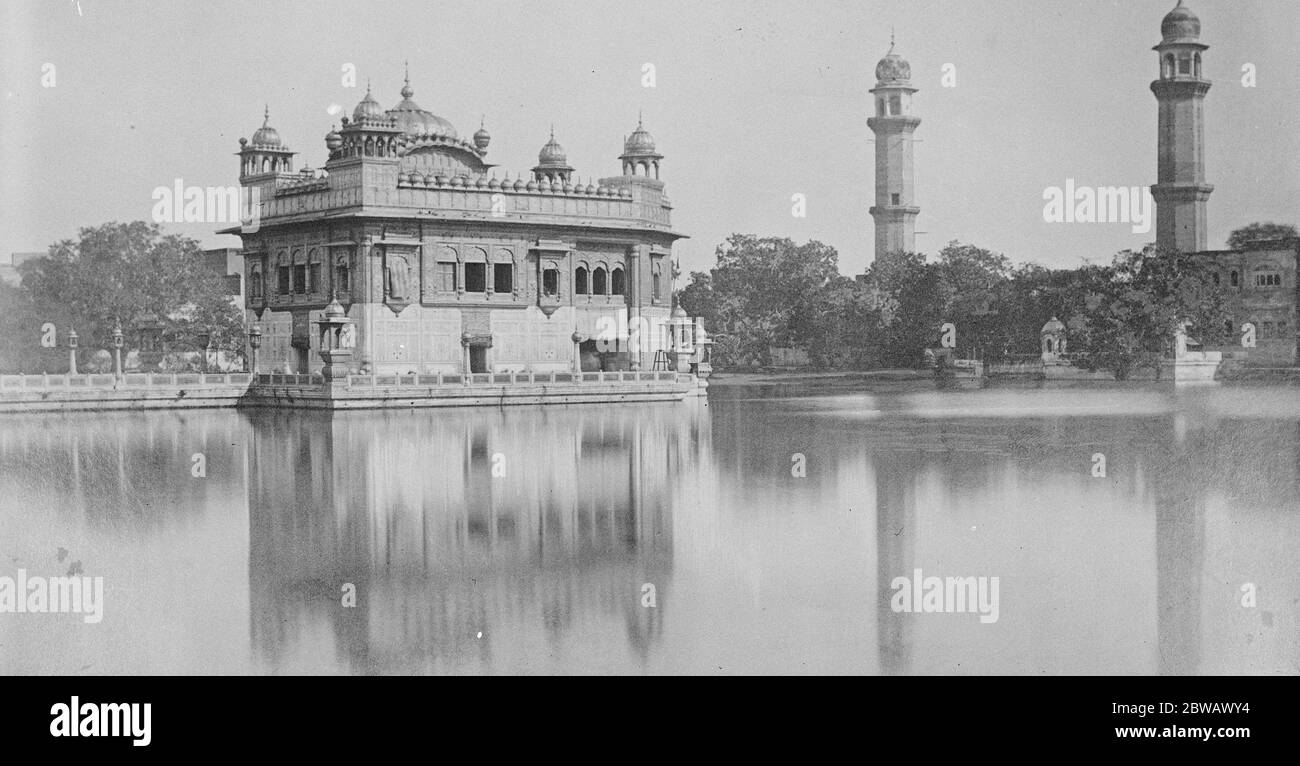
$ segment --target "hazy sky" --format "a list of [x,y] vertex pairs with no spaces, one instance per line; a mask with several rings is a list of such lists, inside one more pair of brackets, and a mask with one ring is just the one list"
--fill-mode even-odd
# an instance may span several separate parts
[[[1052,185],[1147,186],[1156,180],[1156,102],[1148,86],[1156,76],[1160,21],[1175,0],[909,2],[570,2],[133,2],[4,0],[0,15],[4,99],[0,130],[0,252],[38,250],[86,225],[149,218],[157,186],[237,184],[237,141],[261,125],[263,104],[300,165],[322,166],[333,104],[350,113],[371,77],[376,98],[387,108],[399,102],[404,59],[409,59],[414,100],[470,135],[483,115],[493,138],[488,158],[513,176],[535,164],[551,123],[580,177],[616,175],[623,136],[635,128],[638,109],[659,144],[676,229],[691,236],[677,246],[685,272],[710,266],[716,246],[732,231],[820,240],[837,248],[846,275],[865,269],[872,251],[873,145],[867,124],[875,64],[888,50],[891,24],[917,87],[918,249],[933,254],[952,238],[1001,251],[1013,259],[1066,267],[1154,240],[1124,224],[1045,224],[1043,190]],[[1300,66],[1300,4],[1291,0],[1193,0],[1204,29],[1206,75],[1215,82],[1206,103],[1207,180],[1217,188],[1209,200],[1209,244],[1220,248],[1232,228],[1258,220],[1300,223]],[[215,235],[211,224],[171,224],[209,246],[238,246],[238,238]],[[791,195],[807,195],[807,218],[791,216]],[[357,67],[359,88],[341,86],[343,65]],[[956,88],[940,87],[944,64],[955,66]],[[642,65],[655,64],[656,87],[642,87]],[[1257,88],[1241,86],[1244,64],[1257,70]],[[55,65],[55,88],[41,87],[45,63]]]

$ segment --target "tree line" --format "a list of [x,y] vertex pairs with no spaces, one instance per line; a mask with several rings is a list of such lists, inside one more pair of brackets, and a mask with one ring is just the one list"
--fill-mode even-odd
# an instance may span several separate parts
[[[1077,366],[1112,371],[1121,380],[1140,368],[1157,364],[1170,350],[1177,327],[1189,321],[1188,336],[1205,345],[1225,344],[1234,333],[1229,295],[1209,257],[1150,248],[1120,251],[1108,264],[1053,270],[1034,263],[1014,265],[1006,256],[969,244],[952,241],[932,259],[917,252],[895,252],[875,260],[862,274],[850,279],[840,274],[836,249],[814,240],[800,245],[789,239],[735,233],[717,248],[715,265],[709,272],[692,272],[678,299],[689,315],[702,317],[714,340],[714,363],[721,367],[766,366],[772,362],[774,348],[793,347],[805,350],[813,367],[835,369],[913,368],[924,364],[925,350],[937,347],[942,327],[949,322],[957,328],[957,354],[993,361],[1039,353],[1040,329],[1053,316],[1066,324],[1072,360]],[[1228,247],[1239,250],[1258,240],[1298,236],[1290,225],[1253,224],[1233,232]]]

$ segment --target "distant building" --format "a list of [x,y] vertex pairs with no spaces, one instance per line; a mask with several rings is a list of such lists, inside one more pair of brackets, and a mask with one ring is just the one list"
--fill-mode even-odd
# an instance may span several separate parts
[[244,309],[245,297],[243,273],[244,265],[242,251],[238,248],[216,248],[202,251],[204,265],[217,276],[223,279],[225,285],[224,294],[230,297],[237,307]]
[[266,366],[315,372],[320,366],[314,322],[335,296],[356,323],[354,367],[377,373],[546,372],[572,369],[576,356],[585,369],[652,368],[657,337],[642,337],[635,353],[626,344],[630,327],[661,327],[672,311],[672,244],[683,236],[670,228],[671,205],[660,176],[662,158],[650,134],[640,122],[622,144],[621,175],[582,181],[552,131],[528,176],[498,174],[486,159],[491,135],[482,127],[466,138],[448,121],[416,105],[409,77],[394,108],[384,109],[368,91],[341,128],[325,136],[325,172],[292,169],[294,154],[266,119],[250,140],[240,139],[240,185],[259,194],[261,217],[256,231],[227,230],[242,237],[248,318],[261,323]]
[[10,254],[7,261],[0,264],[0,282],[16,287],[21,285],[21,278],[18,267],[27,261],[46,256],[47,252],[41,251],[39,252],[14,252]]

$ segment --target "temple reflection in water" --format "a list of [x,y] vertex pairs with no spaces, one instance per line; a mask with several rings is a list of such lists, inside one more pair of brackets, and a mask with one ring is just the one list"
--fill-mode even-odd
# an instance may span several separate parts
[[[1300,537],[1300,411],[1284,388],[1176,392],[1126,388],[794,396],[758,389],[718,386],[697,406],[524,408],[342,413],[191,411],[10,417],[0,432],[0,568],[56,576],[75,567],[106,578],[104,620],[89,626],[73,615],[0,615],[0,673],[1120,673],[1300,674],[1300,571],[1292,563]],[[974,614],[899,613],[890,609],[891,581],[917,569],[936,576],[997,576],[1001,580],[999,620],[983,625]],[[806,459],[806,479],[790,473],[795,452]],[[1106,477],[1091,474],[1097,452],[1106,455]],[[342,606],[346,583],[355,585],[356,607]],[[654,585],[655,607],[642,606],[644,585]],[[1241,603],[1248,585],[1257,605]],[[201,453],[206,475],[193,475]]]
[[[350,672],[545,671],[541,661],[569,634],[609,636],[622,631],[635,656],[645,657],[659,638],[669,609],[673,561],[673,500],[697,466],[708,463],[708,439],[689,407],[651,406],[632,411],[601,408],[571,408],[509,413],[479,409],[410,414],[393,412],[322,415],[256,413],[249,453],[251,631],[254,645],[273,667],[298,663],[292,652],[315,640],[330,640]],[[344,583],[356,586],[356,608],[341,607]],[[654,607],[642,606],[643,585],[653,585]]]

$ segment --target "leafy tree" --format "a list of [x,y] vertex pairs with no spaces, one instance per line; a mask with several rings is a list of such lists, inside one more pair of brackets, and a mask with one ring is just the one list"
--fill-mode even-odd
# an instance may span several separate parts
[[937,265],[927,263],[925,256],[919,253],[898,251],[879,257],[867,269],[862,281],[879,296],[879,333],[865,353],[870,366],[891,367],[912,367],[921,363],[925,349],[935,345],[939,337],[941,325],[945,322],[945,296],[941,271]]
[[827,299],[829,290],[842,279],[838,271],[836,250],[815,240],[799,246],[787,238],[762,238],[752,235],[733,234],[716,249],[716,266],[707,275],[697,271],[679,296],[683,307],[690,314],[704,316],[717,343],[713,351],[720,364],[767,363],[772,345],[803,345],[812,353],[829,345],[823,334],[833,330],[830,320],[837,313]]
[[189,238],[164,234],[156,223],[109,223],[81,229],[77,240],[64,240],[51,245],[47,256],[25,262],[19,269],[30,313],[26,321],[32,325],[19,334],[37,349],[40,324],[53,321],[59,329],[61,345],[68,327],[77,329],[81,348],[87,358],[99,349],[110,347],[115,320],[121,320],[129,349],[134,340],[131,323],[138,315],[151,311],[163,322],[163,345],[187,350],[197,348],[197,334],[210,332],[213,347],[235,354],[243,350],[243,328],[241,312],[224,293],[223,278],[204,266],[198,241]]
[[1295,226],[1288,224],[1278,224],[1270,222],[1261,223],[1257,222],[1234,230],[1230,235],[1227,242],[1227,248],[1236,250],[1248,247],[1250,243],[1265,240],[1288,238],[1292,238],[1300,236]]
[[1002,302],[1009,290],[1009,282],[1012,269],[1010,261],[1003,255],[974,246],[952,241],[940,252],[938,264],[943,303],[944,321],[953,323],[957,328],[958,353],[973,352],[982,356],[991,349],[996,350],[1002,338],[1000,318]]
[[1190,322],[1189,335],[1205,344],[1222,343],[1226,336],[1226,325],[1231,316],[1225,291],[1212,283],[1212,265],[1205,257],[1148,247],[1142,252],[1126,251],[1118,253],[1108,270],[1090,272],[1091,277],[1103,277],[1083,286],[1084,307],[1067,322],[1071,330],[1071,350],[1082,353],[1086,365],[1093,368],[1113,370],[1117,379],[1127,379],[1136,369],[1155,365],[1170,352],[1175,334],[1183,322]]

